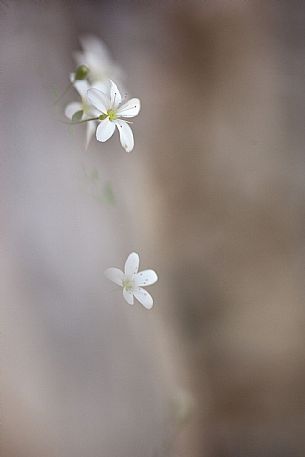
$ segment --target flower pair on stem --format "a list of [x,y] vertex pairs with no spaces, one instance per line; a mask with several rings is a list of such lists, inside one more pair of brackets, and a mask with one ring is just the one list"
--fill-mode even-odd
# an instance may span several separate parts
[[[105,142],[112,137],[116,128],[118,129],[121,144],[127,153],[134,149],[134,138],[129,119],[138,115],[141,107],[140,101],[137,97],[127,100],[123,97],[114,80],[120,81],[121,75],[121,70],[112,60],[105,45],[99,40],[92,36],[88,36],[81,39],[83,51],[75,53],[74,57],[78,65],[74,73],[70,74],[70,82],[62,96],[73,86],[80,96],[80,101],[71,102],[66,106],[65,113],[66,117],[70,119],[71,124],[87,123],[86,140],[87,147],[94,133],[98,142]],[[134,304],[134,297],[147,309],[151,309],[153,305],[153,297],[142,287],[154,284],[158,279],[157,274],[152,270],[145,270],[139,273],[139,255],[133,251],[128,257],[125,263],[124,272],[116,267],[108,268],[105,272],[106,277],[123,288],[123,296],[130,305]]]

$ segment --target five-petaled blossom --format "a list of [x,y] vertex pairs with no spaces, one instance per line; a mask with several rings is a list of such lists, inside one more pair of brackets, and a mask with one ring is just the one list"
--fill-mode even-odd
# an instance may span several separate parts
[[112,136],[116,127],[118,128],[121,144],[127,152],[131,152],[134,146],[134,141],[133,134],[128,122],[120,118],[122,117],[129,118],[139,115],[140,107],[140,100],[137,98],[133,98],[122,104],[122,97],[115,83],[111,80],[108,81],[107,90],[103,91],[103,92],[95,88],[90,88],[87,92],[88,103],[93,106],[97,111],[101,113],[98,119],[100,121],[96,131],[96,137],[98,141],[105,142]]
[[133,251],[128,257],[125,263],[124,272],[117,268],[108,268],[105,272],[106,277],[123,288],[123,295],[125,299],[130,305],[134,305],[134,297],[147,309],[151,309],[153,305],[153,299],[149,293],[142,287],[154,284],[158,279],[157,274],[151,269],[138,272],[139,264],[139,255]]

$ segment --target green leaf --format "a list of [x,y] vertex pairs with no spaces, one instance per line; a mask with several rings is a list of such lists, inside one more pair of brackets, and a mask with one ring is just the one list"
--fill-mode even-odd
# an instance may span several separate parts
[[107,203],[111,205],[115,205],[116,203],[116,202],[113,190],[110,182],[107,182],[104,187],[103,192],[104,198]]

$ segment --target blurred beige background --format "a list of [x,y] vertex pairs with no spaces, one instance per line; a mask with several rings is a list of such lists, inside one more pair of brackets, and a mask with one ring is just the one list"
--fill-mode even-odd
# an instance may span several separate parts
[[[305,173],[304,147],[305,5],[295,1],[189,1],[128,1],[1,2],[0,54],[1,144],[0,178],[1,204],[0,268],[1,272],[1,455],[8,457],[183,457],[303,457],[305,453],[304,219]],[[133,154],[125,154],[116,136],[104,145],[93,140],[87,152],[84,148],[84,127],[62,124],[65,103],[76,98],[72,92],[54,108],[54,95],[64,88],[73,69],[72,52],[79,49],[78,37],[91,32],[106,42],[113,56],[125,71],[127,92],[142,99],[142,111],[133,126],[136,144]],[[141,266],[158,270],[160,281],[150,289],[156,305],[149,313],[139,305],[130,308],[123,300],[122,294],[103,277],[105,267],[120,266],[133,249],[141,255]],[[94,199],[85,173],[98,170],[101,188],[111,182],[116,205]]]

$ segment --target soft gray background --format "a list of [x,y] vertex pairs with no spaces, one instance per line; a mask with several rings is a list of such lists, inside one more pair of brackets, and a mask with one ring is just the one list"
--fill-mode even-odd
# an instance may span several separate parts
[[[1,445],[4,457],[181,457],[303,457],[305,453],[304,219],[305,175],[304,144],[305,8],[300,1],[243,1],[150,1],[2,2],[0,38],[1,154],[0,164],[1,220],[0,257],[1,297]],[[85,32],[95,33],[108,44],[114,58],[124,68],[129,95],[141,97],[143,109],[134,126],[136,145],[131,156],[122,151],[117,135],[104,145],[93,141],[85,152],[83,125],[70,128],[62,122],[65,102],[53,107],[54,93],[64,88],[73,65],[72,51],[79,48],[78,37]],[[156,304],[151,312],[125,304],[120,291],[102,277],[105,267],[121,265],[130,251],[139,251],[143,266],[157,269],[161,280],[151,290]],[[114,207],[91,197],[84,171],[98,168],[101,185],[111,180],[117,203]],[[180,395],[193,398],[192,413],[183,427],[176,428],[171,402]],[[71,91],[66,101],[76,99]]]

